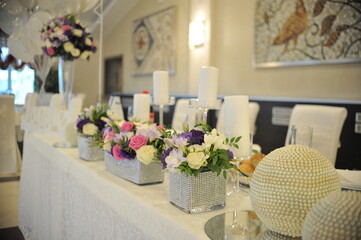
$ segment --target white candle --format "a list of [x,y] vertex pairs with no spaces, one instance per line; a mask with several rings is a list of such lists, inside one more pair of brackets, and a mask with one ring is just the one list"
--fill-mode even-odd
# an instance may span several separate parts
[[219,71],[217,68],[209,66],[208,66],[201,67],[200,72],[199,88],[198,91],[199,106],[204,107],[213,107],[215,106],[217,101],[218,79]]
[[168,72],[166,71],[155,71],[153,74],[153,89],[154,99],[154,103],[164,105],[169,103],[169,83]]
[[242,136],[241,140],[238,143],[239,149],[232,149],[235,156],[239,158],[249,157],[251,153],[251,148],[249,122],[249,105],[248,107],[249,101],[248,96],[238,95],[236,96],[226,96],[224,99],[224,114],[225,114],[224,118],[226,122],[226,135],[229,139],[235,137]]
[[150,98],[149,94],[134,94],[133,101],[133,115],[134,119],[138,120],[141,122],[145,122],[149,121],[150,113]]

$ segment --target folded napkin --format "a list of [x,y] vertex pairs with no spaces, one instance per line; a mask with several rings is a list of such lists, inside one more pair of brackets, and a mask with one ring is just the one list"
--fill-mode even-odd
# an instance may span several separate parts
[[345,170],[337,169],[337,171],[340,177],[341,181],[341,187],[344,188],[356,190],[361,190],[361,171],[351,170]]

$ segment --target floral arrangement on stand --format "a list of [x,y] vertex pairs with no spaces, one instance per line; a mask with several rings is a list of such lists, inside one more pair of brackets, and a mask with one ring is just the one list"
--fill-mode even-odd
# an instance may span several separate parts
[[81,24],[78,18],[75,14],[69,14],[62,17],[57,17],[51,20],[45,25],[41,31],[41,40],[43,40],[46,46],[42,47],[44,53],[52,57],[61,56],[68,60],[83,59],[89,60],[90,56],[97,51],[92,37],[90,33],[86,30],[85,26]]
[[162,154],[166,146],[164,139],[170,133],[164,127],[149,123],[143,123],[124,121],[111,121],[106,127],[103,133],[102,142],[103,149],[112,155],[116,160],[123,160],[127,159],[129,160],[137,158],[138,160],[147,165],[153,162],[159,162]]
[[228,140],[224,135],[220,133],[215,129],[213,129],[208,125],[204,123],[200,123],[195,126],[195,128],[190,130],[186,127],[184,132],[180,133],[175,132],[175,133],[165,140],[167,147],[161,157],[161,161],[164,169],[168,169],[172,172],[185,172],[186,175],[198,176],[201,172],[210,171],[217,173],[217,176],[223,172],[224,178],[227,178],[227,169],[234,169],[239,171],[235,164],[238,161],[232,157],[234,157],[230,147],[238,148],[238,143],[241,137],[236,137]]

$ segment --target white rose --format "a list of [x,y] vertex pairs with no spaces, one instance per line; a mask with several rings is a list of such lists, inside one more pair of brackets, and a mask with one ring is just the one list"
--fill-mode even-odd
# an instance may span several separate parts
[[190,168],[194,169],[198,169],[202,166],[206,166],[207,162],[207,160],[206,162],[207,156],[202,152],[191,152],[193,153],[189,153],[187,157],[187,161]]
[[112,147],[110,142],[105,142],[103,146],[103,150],[110,152],[111,152]]
[[137,159],[141,161],[143,163],[147,165],[151,163],[154,159],[156,151],[157,152],[156,148],[153,147],[155,146],[150,145],[147,145],[143,146],[136,151],[136,155]]
[[105,122],[108,123],[109,122],[109,118],[105,117],[101,117],[100,119]]
[[79,29],[75,29],[73,32],[74,35],[78,37],[81,37],[83,33],[83,31]]
[[76,48],[75,48],[71,50],[71,55],[74,57],[78,57],[80,54],[80,50]]
[[91,39],[87,37],[85,40],[85,43],[87,46],[91,46],[92,44],[92,43]]
[[56,35],[59,36],[63,35],[64,32],[61,28],[56,31]]
[[188,148],[190,152],[200,152],[204,150],[202,146],[197,144],[193,144],[195,145],[188,146],[190,147]]
[[87,135],[93,135],[97,132],[98,128],[95,124],[91,123],[88,123],[84,125],[82,131],[83,129],[83,133]]
[[80,55],[80,59],[84,60],[88,58],[91,54],[91,52],[89,51],[85,51]]
[[203,147],[209,150],[212,144],[214,145],[214,146],[213,150],[222,149],[228,149],[229,147],[225,143],[226,138],[225,137],[223,134],[219,134],[216,129],[213,129],[211,133],[204,136],[204,143]]
[[52,42],[51,44],[50,40],[47,39],[45,42],[46,47],[52,47]]
[[74,48],[73,44],[71,42],[68,42],[64,43],[64,50],[67,52],[71,52]]

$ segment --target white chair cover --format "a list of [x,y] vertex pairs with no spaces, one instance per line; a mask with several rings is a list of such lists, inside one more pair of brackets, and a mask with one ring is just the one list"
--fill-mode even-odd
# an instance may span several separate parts
[[175,108],[173,115],[172,122],[172,128],[176,130],[178,132],[182,132],[183,130],[183,124],[187,124],[190,128],[193,128],[195,124],[196,124],[198,120],[197,119],[200,115],[200,110],[199,110],[195,108],[190,108],[189,105],[189,99],[178,99],[176,103]]
[[289,145],[290,131],[293,125],[297,128],[301,128],[305,126],[311,126],[313,129],[312,143],[312,147],[314,148],[323,154],[330,160],[332,164],[335,164],[337,152],[337,150],[340,145],[340,141],[339,141],[342,128],[347,115],[347,111],[346,108],[340,107],[327,106],[315,105],[296,105],[293,109],[291,115],[288,131],[286,138],[285,145]]
[[21,159],[19,150],[18,146],[16,142],[15,123],[14,95],[0,95],[0,174],[15,174],[20,172],[21,168]]
[[[252,133],[254,137],[256,130],[256,121],[259,111],[260,107],[258,103],[254,102],[249,102],[249,115],[250,133]],[[218,131],[224,134],[225,134],[225,129],[224,110],[224,104],[223,102],[221,108],[218,112],[218,116],[216,128]],[[236,108],[235,111],[237,111]]]

